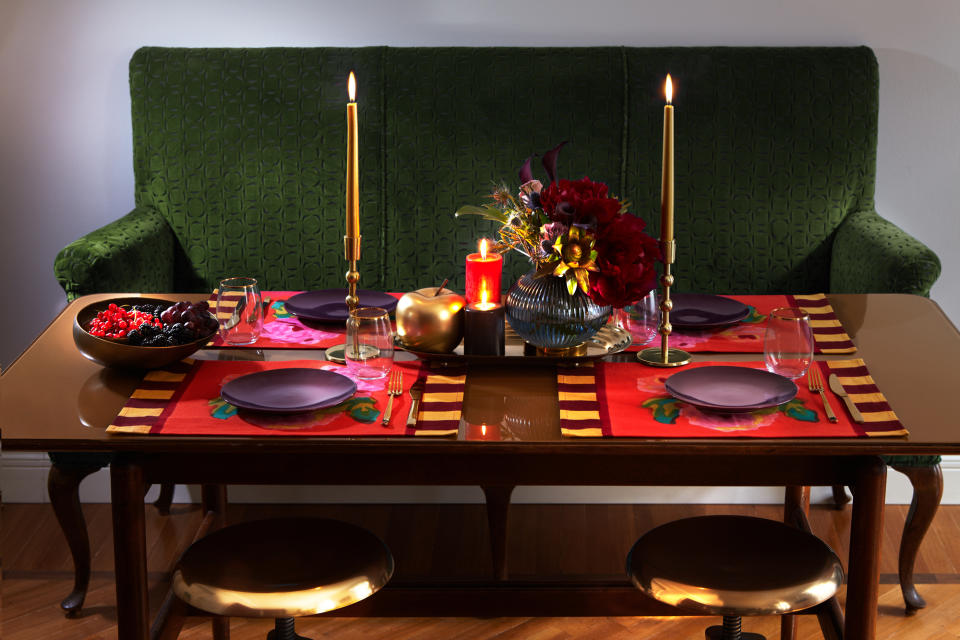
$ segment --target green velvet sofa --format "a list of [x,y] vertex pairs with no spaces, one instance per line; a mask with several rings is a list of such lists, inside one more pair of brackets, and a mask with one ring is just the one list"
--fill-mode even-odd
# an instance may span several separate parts
[[[299,290],[343,285],[346,76],[354,69],[358,80],[362,252],[361,287],[404,291],[452,279],[454,288],[463,288],[463,258],[492,227],[478,220],[457,220],[452,214],[459,205],[480,202],[496,181],[516,185],[518,167],[526,157],[569,140],[560,157],[559,176],[602,180],[658,233],[664,77],[669,71],[675,80],[677,290],[724,293],[895,292],[927,295],[941,268],[935,253],[875,212],[879,68],[873,52],[867,47],[835,48],[320,48],[196,49],[147,47],[137,51],[130,62],[135,206],[129,213],[66,246],[56,259],[55,272],[68,298],[103,291],[209,291],[222,276],[256,275],[265,289]],[[898,468],[913,468],[921,486],[939,475],[939,458],[890,460]],[[511,255],[505,268],[511,278],[529,269],[520,255]],[[933,513],[920,504],[918,522]]]

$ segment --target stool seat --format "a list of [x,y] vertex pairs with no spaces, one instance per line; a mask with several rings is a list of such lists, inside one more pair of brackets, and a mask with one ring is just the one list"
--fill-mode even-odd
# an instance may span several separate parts
[[227,616],[289,618],[316,614],[344,607],[364,599],[384,586],[393,573],[394,563],[387,547],[373,534],[360,527],[334,520],[313,518],[279,518],[236,524],[216,531],[197,541],[182,556],[175,569],[172,581],[174,593],[188,604],[210,613]]
[[636,542],[627,558],[627,571],[634,585],[654,599],[688,610],[706,614],[730,616],[746,616],[790,613],[811,607],[833,597],[843,579],[842,565],[830,547],[811,534],[772,520],[740,516],[703,516],[674,521],[658,527],[645,534]]

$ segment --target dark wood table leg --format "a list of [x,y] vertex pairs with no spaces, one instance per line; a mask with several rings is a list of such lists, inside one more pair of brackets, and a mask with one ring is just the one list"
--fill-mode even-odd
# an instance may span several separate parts
[[832,485],[832,492],[834,503],[834,508],[840,510],[850,501],[850,497],[847,494],[844,485]]
[[928,466],[893,466],[897,470],[904,474],[910,479],[913,489],[913,495],[902,535],[899,554],[899,580],[908,615],[926,606],[926,602],[917,591],[913,578],[914,566],[920,545],[938,509],[943,494],[943,482],[941,466],[937,464]]
[[[810,497],[810,487],[788,486],[785,488],[783,521],[787,524],[797,526],[795,519],[795,511],[800,509],[805,515],[809,513]],[[794,615],[783,615],[781,619],[781,640],[794,640],[797,636],[799,618]]]
[[142,469],[134,460],[121,456],[111,464],[111,482],[116,588],[118,640],[147,640],[149,632],[149,612],[145,533],[145,513],[143,497],[144,482]]
[[171,507],[175,485],[172,483],[161,483],[160,492],[157,499],[153,504],[161,514],[168,515]]
[[90,548],[86,524],[79,498],[79,486],[84,478],[102,468],[104,464],[69,463],[53,461],[48,474],[48,494],[54,513],[67,541],[74,564],[74,587],[68,596],[61,602],[60,606],[68,617],[77,615],[81,609],[88,589],[90,576]]
[[485,496],[494,577],[498,580],[506,580],[508,576],[507,555],[507,524],[510,500],[514,486],[484,485],[482,489]]
[[227,485],[201,485],[201,508],[203,513],[213,512],[218,515],[212,530],[225,526],[226,522],[227,494]]
[[853,504],[851,523],[849,564],[847,572],[847,590],[844,640],[873,640],[875,636],[879,588],[879,565],[883,526],[886,476],[886,464],[878,457],[870,458],[852,459],[851,464],[858,464],[856,480],[852,486]]

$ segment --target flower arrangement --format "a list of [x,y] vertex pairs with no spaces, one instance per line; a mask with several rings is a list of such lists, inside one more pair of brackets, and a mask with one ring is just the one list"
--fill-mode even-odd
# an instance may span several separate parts
[[467,205],[457,210],[456,215],[479,215],[500,224],[500,241],[493,249],[502,253],[514,249],[527,256],[537,269],[537,277],[565,277],[568,292],[571,296],[579,289],[601,306],[624,307],[642,298],[656,286],[655,262],[661,258],[658,242],[644,232],[645,222],[629,212],[627,203],[609,195],[607,186],[585,177],[578,181],[556,180],[557,156],[564,142],[544,154],[542,163],[551,182],[546,188],[533,177],[531,166],[533,156],[527,158],[518,172],[521,184],[516,197],[504,183],[497,186],[491,196],[492,202],[483,206]]

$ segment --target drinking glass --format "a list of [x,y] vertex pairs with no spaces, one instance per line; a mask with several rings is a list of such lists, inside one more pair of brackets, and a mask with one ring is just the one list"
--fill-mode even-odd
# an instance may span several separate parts
[[219,335],[224,342],[231,345],[247,345],[256,342],[261,334],[263,323],[263,314],[261,293],[256,279],[247,277],[233,277],[219,281],[216,309],[219,326]]
[[764,358],[767,370],[790,379],[797,379],[805,374],[813,358],[813,338],[808,314],[797,308],[777,308],[769,313],[764,341]]
[[346,326],[345,360],[349,369],[358,379],[373,380],[386,377],[393,364],[394,352],[392,328],[388,312],[384,308],[374,307],[361,307],[351,311]]
[[620,327],[631,333],[633,345],[645,345],[651,342],[658,334],[658,328],[660,320],[660,314],[656,289],[652,290],[645,297],[633,304],[617,310],[617,319]]

